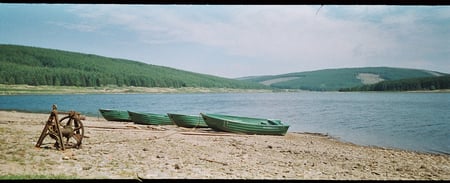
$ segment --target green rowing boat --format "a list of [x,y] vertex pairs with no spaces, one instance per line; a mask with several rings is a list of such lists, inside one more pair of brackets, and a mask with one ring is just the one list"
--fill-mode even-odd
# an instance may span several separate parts
[[101,114],[106,120],[111,121],[121,121],[130,122],[131,120],[127,111],[118,110],[108,109],[99,109],[99,110]]
[[284,124],[279,120],[268,119],[256,118],[233,116],[217,114],[206,114],[200,113],[202,117],[208,126],[216,130],[237,133],[253,134],[264,135],[286,135],[289,125]]
[[180,127],[193,128],[207,128],[208,126],[204,121],[200,115],[185,115],[181,114],[167,113],[167,114],[172,121],[174,123],[178,126]]
[[138,112],[134,112],[128,111],[128,113],[132,121],[137,124],[152,125],[173,125],[173,123],[167,115],[163,114],[146,113]]

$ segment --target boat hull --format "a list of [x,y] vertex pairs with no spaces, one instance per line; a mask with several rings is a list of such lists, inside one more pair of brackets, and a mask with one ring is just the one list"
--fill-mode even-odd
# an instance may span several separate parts
[[129,115],[127,111],[118,110],[108,109],[99,109],[99,110],[101,114],[106,120],[111,121],[115,121],[130,122],[131,120]]
[[152,125],[173,125],[173,123],[167,115],[159,114],[148,113],[134,112],[128,111],[128,113],[132,121],[137,124]]
[[257,118],[250,118],[246,117],[232,116],[213,114],[201,114],[201,115],[207,125],[212,128],[216,130],[237,133],[251,134],[264,135],[286,135],[289,125],[282,124],[280,120],[272,120]]
[[189,115],[177,114],[169,113],[167,114],[174,124],[175,124],[180,127],[191,128],[208,128],[208,125],[204,122],[203,118],[199,115]]

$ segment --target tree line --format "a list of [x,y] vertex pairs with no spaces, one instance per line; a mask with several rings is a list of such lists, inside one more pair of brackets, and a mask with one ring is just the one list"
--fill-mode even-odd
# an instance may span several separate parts
[[242,81],[214,76],[190,72],[167,67],[153,65],[129,60],[110,58],[95,55],[40,48],[11,45],[0,45],[0,84],[7,84],[49,85],[60,86],[98,87],[107,85],[128,86],[151,87],[171,87],[175,88],[186,87],[204,87],[258,89],[267,89],[268,87],[254,82]]
[[369,85],[365,85],[358,87],[340,89],[339,91],[408,91],[429,90],[433,90],[450,89],[450,75],[444,75],[446,76],[431,77],[427,77],[407,79],[384,81],[374,84]]
[[[300,72],[277,75],[249,77],[242,79],[244,80],[256,82],[264,82],[264,81],[280,79],[280,80],[269,85],[272,86],[270,87],[284,89],[297,89],[319,91],[337,91],[342,88],[349,88],[361,86],[363,85],[360,79],[358,79],[358,75],[362,73],[377,75],[385,80],[395,80],[411,78],[430,77],[434,75],[429,72],[422,70],[416,69],[381,67],[363,67],[361,68],[350,68],[330,69],[326,69],[314,71]],[[287,80],[281,80],[284,78],[291,78]],[[441,75],[445,73],[437,73]]]

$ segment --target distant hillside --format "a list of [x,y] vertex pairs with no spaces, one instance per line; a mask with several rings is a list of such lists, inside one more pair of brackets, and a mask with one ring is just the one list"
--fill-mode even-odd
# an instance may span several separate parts
[[450,89],[450,75],[446,75],[444,76],[427,77],[421,78],[404,79],[398,80],[384,81],[374,84],[366,85],[358,87],[348,88],[338,90],[341,91],[412,91],[435,90],[441,90]]
[[176,88],[183,87],[229,88],[258,89],[267,89],[269,87],[256,83],[224,78],[180,70],[172,68],[147,64],[135,61],[121,59],[109,58],[95,55],[48,49],[23,46],[9,45],[0,45],[0,84],[21,84],[36,85],[73,86],[103,86],[108,85],[127,86],[150,87],[172,87]]
[[380,67],[365,67],[363,68],[354,68],[332,69],[304,72],[291,73],[279,75],[263,76],[251,76],[237,79],[246,81],[250,81],[259,83],[276,88],[285,89],[297,89],[319,91],[336,91],[342,88],[349,88],[361,86],[368,84],[374,84],[382,81],[386,81],[411,78],[429,77],[446,75],[447,74],[432,71],[400,68]]

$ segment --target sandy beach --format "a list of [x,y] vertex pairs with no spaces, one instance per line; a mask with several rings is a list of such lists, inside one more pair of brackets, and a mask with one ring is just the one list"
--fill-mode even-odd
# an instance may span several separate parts
[[325,135],[291,132],[283,136],[246,135],[217,132],[207,129],[192,129],[173,126],[156,126],[138,125],[128,122],[109,122],[99,117],[87,117],[82,121],[85,127],[85,134],[81,149],[68,149],[60,152],[53,147],[54,140],[47,136],[40,148],[36,148],[35,145],[44,127],[49,114],[26,113],[11,111],[0,111],[0,176],[9,175],[62,175],[77,178],[100,179],[164,179],[168,178],[219,179],[289,179],[302,180],[306,179],[345,180],[450,180],[450,156],[422,153],[377,147],[360,146],[349,143],[342,142]]

